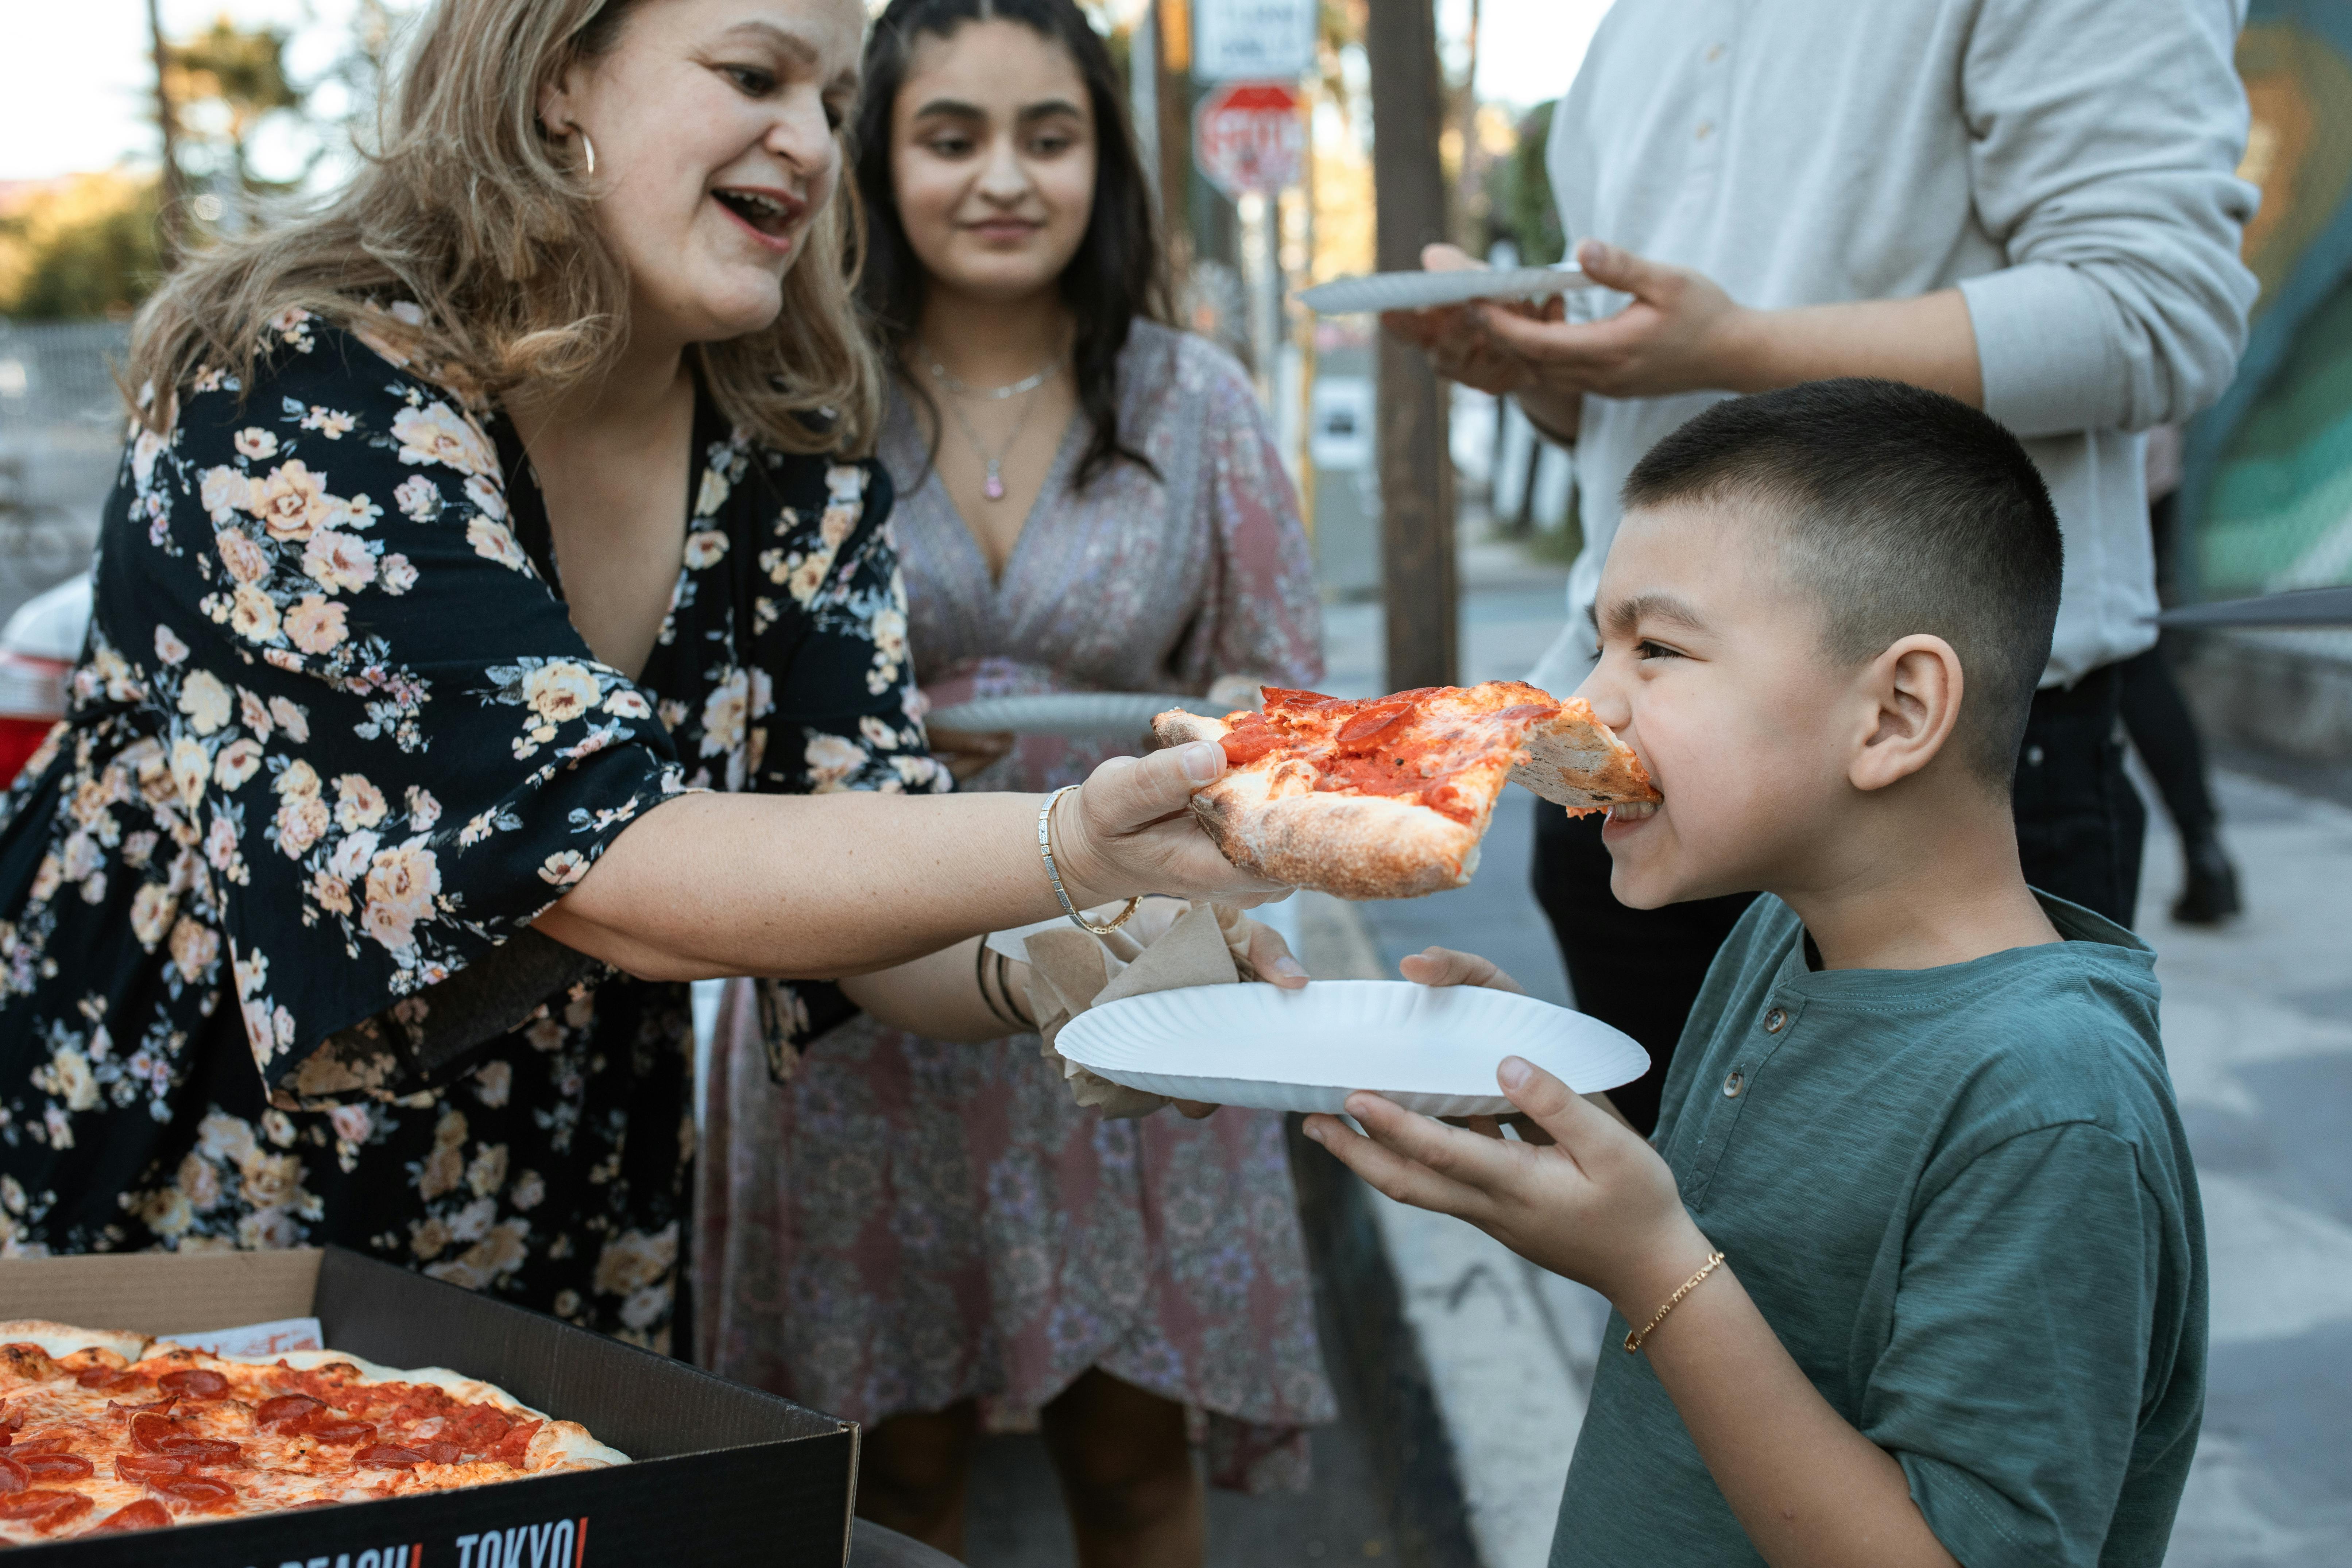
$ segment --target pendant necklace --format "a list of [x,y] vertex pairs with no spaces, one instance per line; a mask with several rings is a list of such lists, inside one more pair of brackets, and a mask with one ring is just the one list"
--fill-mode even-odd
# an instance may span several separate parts
[[932,376],[951,397],[948,406],[967,441],[984,466],[983,495],[991,501],[1003,500],[1006,493],[1001,472],[1002,463],[1020,439],[1035,405],[1025,405],[1003,446],[992,454],[955,399],[966,398],[1000,402],[1034,392],[1058,374],[1061,365],[1058,360],[1021,380],[993,389],[975,390],[951,374],[924,348],[923,354]]

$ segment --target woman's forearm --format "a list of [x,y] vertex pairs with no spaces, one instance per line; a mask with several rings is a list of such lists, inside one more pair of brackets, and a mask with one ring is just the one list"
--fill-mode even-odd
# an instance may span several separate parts
[[[646,979],[687,980],[739,974],[793,979],[839,978],[898,965],[983,932],[1049,918],[1060,910],[1036,849],[1034,826],[1041,796],[1004,794],[920,797],[846,793],[824,795],[691,795],[648,811],[612,843],[580,884],[535,922],[541,933]],[[1144,889],[1083,887],[1065,855],[1065,886],[1082,906]],[[1057,813],[1056,853],[1063,857],[1067,811]]]
[[[1843,1418],[1811,1384],[1727,1266],[1717,1270],[1670,1313],[1641,1348],[1678,1411],[1718,1487],[1759,1553],[1778,1568],[1958,1568],[1910,1497],[1906,1477],[1898,1461]],[[1663,1302],[1674,1287],[1662,1277],[1642,1298]],[[1645,1322],[1656,1307],[1628,1301],[1630,1321]]]
[[842,989],[852,1002],[879,1024],[941,1041],[962,1044],[997,1038],[1024,1031],[988,1005],[990,998],[1021,1016],[1027,1013],[1027,964],[1008,960],[1000,994],[993,954],[986,960],[986,996],[974,954],[985,938],[972,937],[908,963],[842,981]]

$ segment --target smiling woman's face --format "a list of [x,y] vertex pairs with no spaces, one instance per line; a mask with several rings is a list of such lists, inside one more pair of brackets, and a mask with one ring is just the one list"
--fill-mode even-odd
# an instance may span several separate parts
[[542,98],[541,121],[558,136],[583,132],[595,148],[595,219],[630,273],[634,337],[679,343],[723,341],[764,328],[782,309],[782,279],[803,247],[813,218],[833,196],[841,167],[835,132],[854,100],[864,16],[857,0],[645,0],[626,19],[616,45],[606,55],[572,69]]
[[1024,25],[1002,19],[967,23],[947,37],[927,34],[917,41],[892,113],[891,168],[898,215],[910,246],[936,284],[971,300],[999,303],[1052,288],[1084,238],[1090,219],[1097,165],[1096,129],[1087,86],[1076,63],[1064,47]]

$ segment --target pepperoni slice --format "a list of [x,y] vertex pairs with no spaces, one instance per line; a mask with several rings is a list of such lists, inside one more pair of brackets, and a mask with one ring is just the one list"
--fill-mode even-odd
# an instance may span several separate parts
[[306,1433],[323,1444],[342,1445],[355,1445],[368,1442],[376,1436],[376,1426],[372,1422],[343,1418],[313,1422],[305,1428]]
[[13,1493],[0,1499],[0,1519],[32,1521],[44,1531],[53,1531],[94,1507],[91,1499],[75,1492],[46,1489],[34,1489]]
[[1248,715],[1237,721],[1219,742],[1230,766],[1241,767],[1281,747],[1286,742],[1283,732],[1255,715]]
[[0,1457],[0,1496],[20,1492],[30,1487],[30,1476],[21,1462],[10,1458]]
[[47,1482],[63,1481],[87,1478],[94,1473],[94,1466],[89,1458],[70,1454],[42,1454],[21,1458],[16,1461],[33,1479]]
[[1408,719],[1412,711],[1412,704],[1402,702],[1386,702],[1369,706],[1341,725],[1335,737],[1336,743],[1344,748],[1363,748],[1382,732]]
[[488,1405],[472,1405],[452,1418],[446,1433],[457,1441],[471,1448],[487,1448],[504,1436],[513,1425],[502,1413]]
[[208,1478],[191,1476],[156,1480],[151,1483],[153,1489],[201,1508],[213,1508],[234,1500],[236,1495],[234,1489],[225,1483]]
[[13,1457],[21,1459],[28,1456],[58,1454],[66,1452],[68,1447],[68,1439],[60,1436],[46,1435],[13,1444],[9,1451]]
[[130,1417],[130,1435],[135,1447],[148,1452],[163,1452],[169,1438],[183,1436],[169,1417],[152,1411],[140,1411]]
[[441,1441],[435,1441],[415,1445],[429,1462],[438,1465],[456,1464],[464,1458],[464,1451],[457,1444]]
[[121,1509],[91,1526],[89,1533],[139,1531],[168,1527],[174,1523],[168,1510],[154,1499],[142,1499]]
[[411,1468],[426,1461],[426,1455],[413,1448],[395,1445],[377,1443],[361,1448],[354,1456],[354,1466],[370,1468]]
[[224,1439],[207,1439],[186,1436],[176,1436],[165,1440],[160,1447],[163,1453],[201,1465],[215,1465],[228,1463],[242,1458],[244,1450],[240,1444]]
[[261,1426],[289,1426],[289,1430],[295,1429],[289,1424],[312,1413],[326,1408],[324,1402],[306,1394],[290,1394],[277,1396],[264,1402],[255,1412],[255,1420]]
[[167,1373],[158,1379],[158,1386],[163,1391],[189,1398],[212,1400],[225,1397],[231,1388],[228,1380],[217,1372],[207,1369],[184,1369]]
[[75,1374],[78,1384],[84,1389],[108,1389],[135,1384],[138,1380],[125,1370],[100,1365],[83,1368]]
[[490,1456],[519,1470],[524,1468],[529,1444],[544,1421],[534,1419],[514,1426],[492,1447]]
[[114,1474],[119,1479],[140,1482],[184,1475],[192,1466],[187,1458],[154,1454],[132,1454],[117,1457],[113,1462]]

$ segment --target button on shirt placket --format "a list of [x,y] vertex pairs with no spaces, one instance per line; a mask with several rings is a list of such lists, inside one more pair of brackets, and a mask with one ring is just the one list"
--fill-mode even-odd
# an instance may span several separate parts
[[1701,1098],[1692,1109],[1703,1118],[1688,1180],[1683,1184],[1685,1202],[1696,1213],[1703,1207],[1716,1171],[1722,1160],[1759,1077],[1775,1054],[1794,1037],[1802,1003],[1775,997],[1746,1029],[1728,1067],[1716,1082],[1717,1092]]
[[1740,23],[1738,5],[1721,5],[1703,10],[1694,17],[1698,28],[1693,47],[1697,53],[1696,90],[1691,96],[1689,133],[1693,148],[1685,169],[1695,187],[1711,191],[1721,168],[1732,104],[1733,40]]

